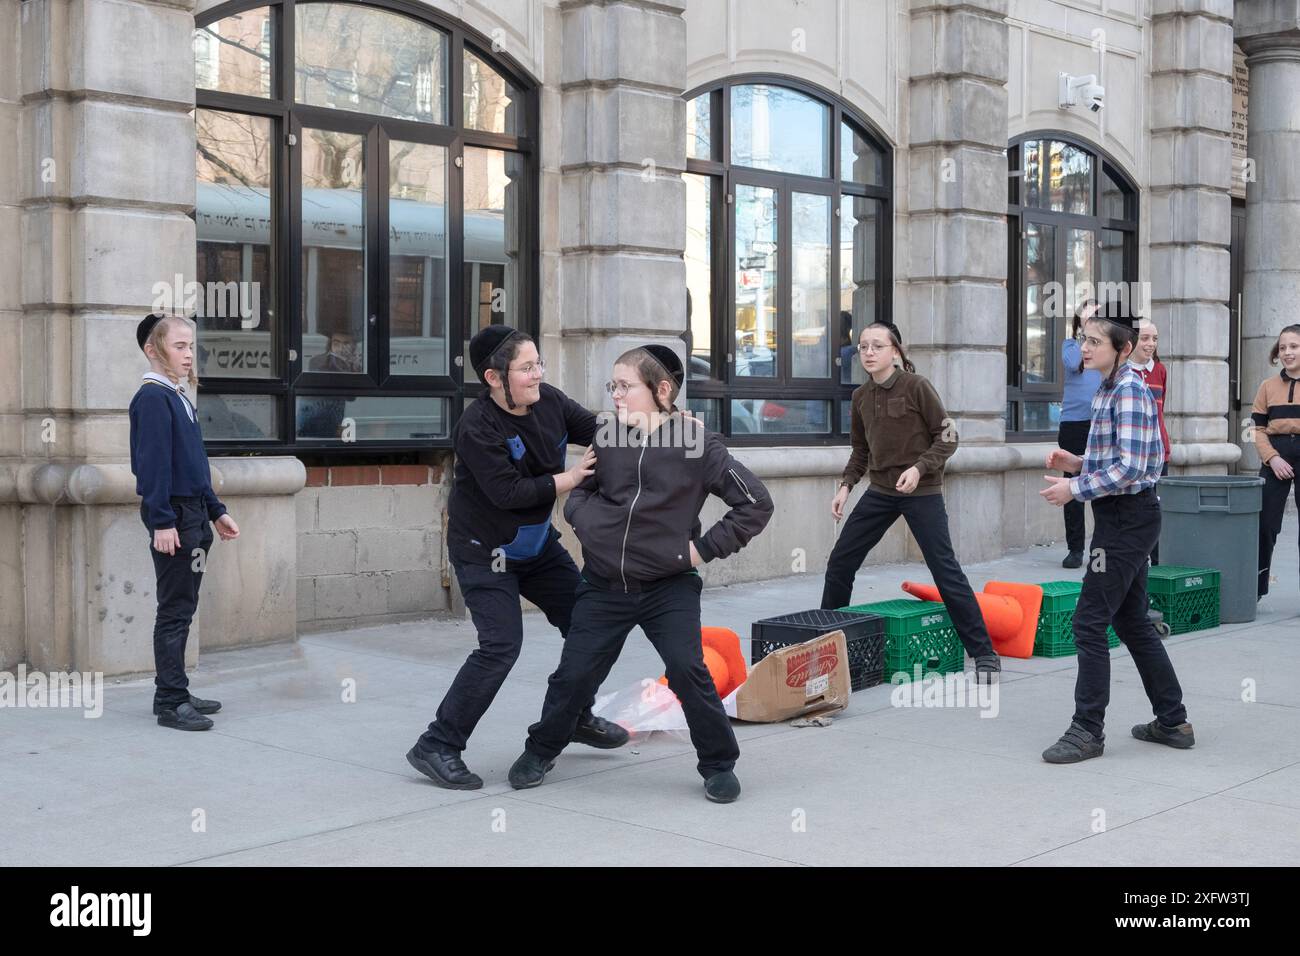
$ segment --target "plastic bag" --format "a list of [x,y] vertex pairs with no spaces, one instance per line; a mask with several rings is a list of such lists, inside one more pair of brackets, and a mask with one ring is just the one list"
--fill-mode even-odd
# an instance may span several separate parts
[[683,710],[675,694],[664,684],[646,677],[637,683],[611,693],[598,697],[593,707],[593,714],[615,722],[633,734],[648,733],[656,731],[678,732],[687,731],[687,724]]

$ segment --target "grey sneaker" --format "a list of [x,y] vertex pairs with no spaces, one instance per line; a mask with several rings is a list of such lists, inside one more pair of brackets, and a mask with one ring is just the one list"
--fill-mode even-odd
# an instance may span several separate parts
[[1132,728],[1132,734],[1136,739],[1148,742],[1159,743],[1178,749],[1188,749],[1193,748],[1195,741],[1192,724],[1185,722],[1174,728],[1166,728],[1161,726],[1158,721],[1154,720],[1148,724],[1137,725]]
[[1043,752],[1042,757],[1045,762],[1056,764],[1073,763],[1092,758],[1102,756],[1104,749],[1104,738],[1096,737],[1077,723],[1073,722],[1058,741]]

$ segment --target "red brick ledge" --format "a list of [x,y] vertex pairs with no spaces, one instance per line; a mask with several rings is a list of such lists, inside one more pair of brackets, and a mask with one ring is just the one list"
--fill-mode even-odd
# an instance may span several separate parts
[[423,465],[355,465],[346,466],[310,467],[306,469],[307,474],[306,487],[381,486],[438,484],[442,477],[442,467]]

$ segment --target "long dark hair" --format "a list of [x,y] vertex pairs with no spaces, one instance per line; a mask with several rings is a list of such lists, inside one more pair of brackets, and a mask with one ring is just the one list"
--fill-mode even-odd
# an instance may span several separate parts
[[496,371],[502,384],[504,395],[508,409],[513,409],[517,407],[511,396],[509,381],[509,365],[517,356],[523,344],[535,342],[528,334],[515,330],[491,356],[483,371],[483,379],[485,388],[484,397],[490,395],[490,387],[486,379],[486,371],[490,369]]
[[915,367],[906,354],[902,342],[901,333],[893,323],[885,320],[878,320],[870,324],[866,328],[883,328],[889,333],[892,345],[898,351],[904,370],[910,373],[915,373]]
[[1300,335],[1300,324],[1293,324],[1285,327],[1280,331],[1277,339],[1269,354],[1269,361],[1272,366],[1278,363],[1280,351],[1280,339],[1283,334],[1290,333]]

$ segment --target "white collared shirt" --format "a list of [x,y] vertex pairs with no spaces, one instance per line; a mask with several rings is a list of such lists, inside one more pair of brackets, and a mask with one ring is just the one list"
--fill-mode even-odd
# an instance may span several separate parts
[[1154,357],[1145,363],[1140,363],[1130,360],[1129,364],[1138,369],[1148,372],[1153,371],[1155,362]]
[[185,386],[174,382],[162,375],[151,370],[142,376],[143,380],[156,382],[165,386],[177,393],[181,398],[191,422],[195,421],[195,408],[187,396]]

